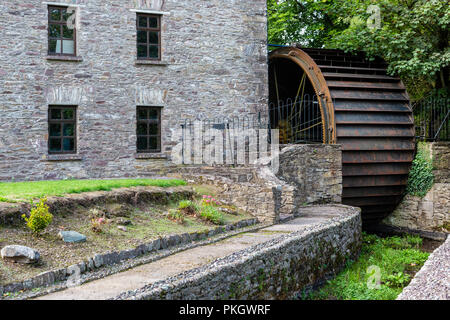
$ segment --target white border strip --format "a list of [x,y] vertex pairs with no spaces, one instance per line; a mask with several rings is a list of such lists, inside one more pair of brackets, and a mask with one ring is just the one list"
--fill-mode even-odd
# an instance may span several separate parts
[[77,4],[68,3],[54,2],[47,2],[45,1],[41,3],[45,5],[63,6],[72,7],[86,7],[85,5]]
[[165,15],[170,15],[170,12],[159,11],[153,10],[137,9],[130,9],[130,11],[140,13],[154,14]]

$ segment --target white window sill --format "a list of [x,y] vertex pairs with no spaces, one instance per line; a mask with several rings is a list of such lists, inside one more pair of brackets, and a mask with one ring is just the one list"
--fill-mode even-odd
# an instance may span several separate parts
[[135,155],[135,159],[139,160],[154,159],[167,159],[167,155],[163,153],[136,153]]
[[83,60],[84,59],[80,56],[67,56],[49,55],[45,58],[48,60],[55,61],[60,61],[77,62],[82,62]]
[[135,65],[150,65],[161,66],[165,66],[169,65],[169,63],[165,61],[153,60],[141,60],[137,59],[136,61],[135,59]]
[[44,155],[41,160],[42,161],[82,161],[83,159],[81,155],[75,154],[52,154],[48,155]]

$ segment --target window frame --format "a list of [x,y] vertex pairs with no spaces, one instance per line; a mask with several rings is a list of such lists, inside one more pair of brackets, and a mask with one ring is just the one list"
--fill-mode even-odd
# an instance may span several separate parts
[[[48,110],[48,154],[51,155],[77,154],[77,110],[78,109],[76,105],[49,105]],[[61,119],[52,119],[51,114],[51,110],[58,109],[62,110],[67,109],[73,109],[74,113],[73,115],[73,119],[64,119],[61,111]],[[63,142],[64,138],[74,139],[74,150],[66,151],[63,150]],[[64,136],[63,127],[65,123],[74,124],[74,136]],[[51,151],[50,146],[50,139],[61,139],[61,151]],[[61,136],[51,136],[51,124],[60,124],[61,126],[60,132]]]
[[[161,120],[162,116],[162,111],[163,107],[157,106],[137,106],[136,111],[136,150],[137,154],[156,154],[162,152],[162,134],[161,136],[162,128],[162,124]],[[141,137],[145,137],[147,140],[147,149],[139,149],[138,144],[138,139]],[[139,126],[140,123],[146,123],[147,135],[138,134]],[[149,132],[150,128],[150,124],[154,124],[156,123],[158,127],[158,134],[150,134]],[[155,137],[157,138],[157,149],[149,149],[150,143],[150,139]],[[157,119],[150,119],[149,114],[149,110],[157,110],[158,114]],[[139,110],[145,109],[147,113],[147,119],[139,119]]]
[[[162,49],[161,51],[162,45],[162,14],[157,14],[141,13],[137,12],[136,15],[136,56],[137,60],[150,61],[162,61]],[[158,51],[158,57],[154,58],[150,57],[149,47],[154,46],[156,44],[151,44],[150,41],[149,32],[158,32],[158,45],[157,43]],[[138,31],[143,31],[147,32],[147,43],[142,43],[138,42]],[[138,47],[141,45],[145,45],[147,49],[147,53],[146,57],[139,57],[138,52]],[[148,18],[156,18],[158,23],[158,28],[152,28],[148,26]],[[139,26],[139,17],[147,17],[147,27],[143,27]]]
[[[64,38],[64,30],[63,26],[67,26],[67,21],[64,21],[62,11],[68,9],[68,6],[48,5],[47,14],[48,12],[48,24],[47,28],[48,32],[47,38],[48,42],[47,54],[50,56],[57,56],[76,57],[77,53],[77,30],[75,26],[73,29],[73,39]],[[63,40],[73,40],[74,44],[74,54],[63,53]],[[54,53],[50,52],[50,40],[61,40],[61,53]],[[60,38],[50,38],[50,25],[59,25],[61,30]],[[56,9],[60,10],[61,14],[61,20],[57,21],[51,20],[51,9]],[[77,15],[77,12],[73,13]]]

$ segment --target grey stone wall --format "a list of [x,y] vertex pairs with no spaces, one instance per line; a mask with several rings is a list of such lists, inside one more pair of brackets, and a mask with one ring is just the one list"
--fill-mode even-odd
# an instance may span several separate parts
[[450,143],[446,142],[440,142],[438,143],[428,143],[427,147],[431,151],[433,166],[434,184],[430,191],[422,198],[417,196],[407,195],[392,214],[383,221],[385,224],[397,227],[404,227],[414,230],[450,232]]
[[354,259],[358,256],[361,246],[361,218],[359,209],[345,206],[341,206],[340,214],[326,222],[296,233],[289,234],[233,254],[227,257],[215,261],[203,267],[188,271],[168,279],[122,295],[116,299],[155,300],[162,299],[172,300],[189,299],[283,299],[290,298],[296,293],[337,273],[345,266],[347,259]]
[[306,204],[335,203],[341,203],[342,197],[342,151],[340,145],[314,145],[296,145],[288,146],[281,150],[280,155],[280,169],[277,176],[291,185],[295,187],[294,198],[294,205],[299,206]]
[[[266,110],[268,92],[267,59],[266,0],[243,1],[215,0],[166,0],[160,10],[170,13],[162,17],[162,64],[136,64],[136,13],[131,9],[150,9],[146,7],[136,7],[134,0],[78,0],[81,26],[78,32],[78,61],[55,61],[47,58],[47,4],[42,0],[0,1],[0,28],[2,33],[0,49],[0,181],[75,178],[100,178],[157,175],[168,164],[164,158],[171,153],[173,129],[178,128],[178,120],[203,114],[208,117],[222,116],[239,116]],[[47,112],[49,104],[74,104],[78,106],[78,154],[74,157],[49,157],[47,147]],[[162,154],[151,156],[159,159],[136,159],[136,109],[138,105],[162,106]],[[60,3],[73,3],[73,0],[56,0]]]
[[431,143],[432,154],[433,162],[433,172],[435,179],[435,183],[445,183],[450,184],[450,142],[437,142],[435,143]]
[[[172,176],[182,178],[190,183],[208,185],[212,186],[223,202],[234,205],[258,218],[259,221],[267,223],[275,223],[279,221],[285,195],[293,188],[277,179],[267,168],[249,167],[238,168],[220,167],[210,168],[206,167],[187,168],[177,169],[177,173],[168,175]],[[263,174],[269,171],[267,175]]]
[[279,159],[279,170],[275,175],[269,166],[262,164],[251,166],[234,167],[226,166],[208,167],[204,166],[190,167],[175,166],[167,169],[169,176],[186,179],[192,183],[213,185],[220,194],[222,199],[256,216],[260,221],[275,223],[285,216],[290,215],[296,216],[300,215],[299,210],[302,206],[313,204],[321,204],[340,203],[342,195],[342,158],[340,145],[292,145],[281,149]]

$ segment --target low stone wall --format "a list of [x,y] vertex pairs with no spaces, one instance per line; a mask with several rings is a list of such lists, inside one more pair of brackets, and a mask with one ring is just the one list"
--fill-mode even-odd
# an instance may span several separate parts
[[438,143],[430,143],[428,147],[431,152],[433,164],[434,184],[431,190],[422,198],[417,196],[407,195],[393,213],[382,222],[390,226],[401,227],[416,230],[449,232],[450,222],[450,143],[446,142],[440,142]]
[[291,145],[283,146],[279,158],[279,171],[275,174],[268,165],[263,164],[252,166],[234,168],[225,166],[220,167],[176,167],[169,176],[187,179],[191,183],[213,185],[218,189],[222,199],[256,216],[260,221],[275,223],[279,221],[281,215],[298,215],[298,208],[312,204],[340,203],[342,195],[342,160],[341,147],[337,145],[315,145]]
[[316,144],[312,145],[290,145],[280,151],[280,169],[277,175],[280,179],[295,187],[294,197],[295,201],[295,205],[300,206],[306,204],[341,203],[342,197],[342,150],[340,145],[329,145]]
[[197,269],[191,270],[168,279],[145,287],[139,290],[123,294],[116,299],[136,299],[140,300],[165,299],[181,300],[186,299],[283,299],[291,297],[301,290],[337,273],[344,267],[347,260],[356,258],[360,251],[361,245],[361,217],[359,209],[341,205],[336,217],[298,232],[278,237],[273,240],[254,246],[221,259]]
[[244,167],[240,168],[220,167],[192,167],[190,168],[183,168],[172,176],[182,178],[192,184],[200,184],[213,186],[222,201],[233,205],[257,217],[261,222],[268,223],[275,223],[279,221],[280,212],[285,205],[290,207],[284,211],[292,210],[291,201],[286,200],[289,194],[292,199],[293,188],[275,177],[267,167]]

